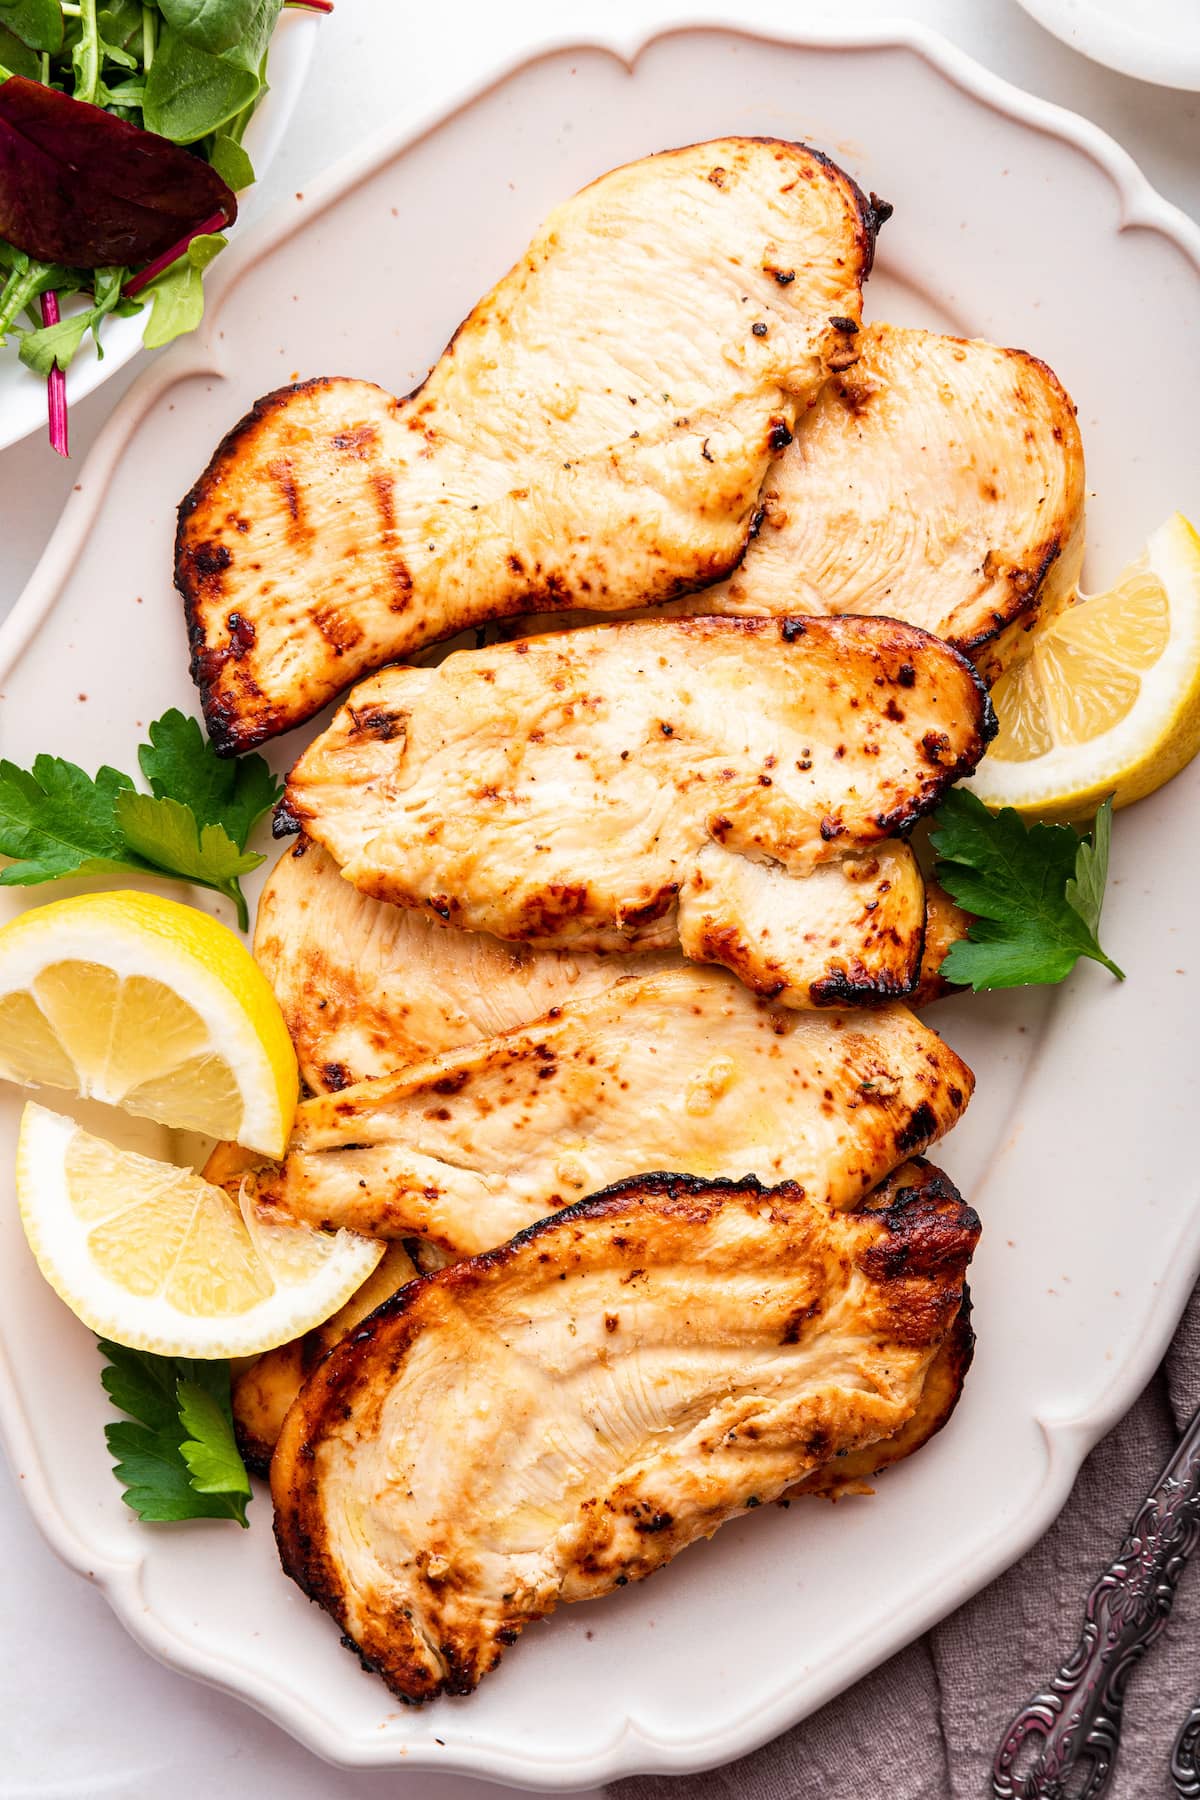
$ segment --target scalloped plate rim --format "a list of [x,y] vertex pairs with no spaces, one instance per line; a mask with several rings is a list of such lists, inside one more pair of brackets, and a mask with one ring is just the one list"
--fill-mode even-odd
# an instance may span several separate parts
[[[735,1759],[806,1716],[993,1580],[1043,1534],[1063,1506],[1086,1452],[1130,1407],[1165,1350],[1200,1269],[1200,1219],[1183,1229],[1152,1310],[1123,1370],[1084,1412],[1068,1417],[1032,1417],[1044,1437],[1045,1458],[1034,1500],[1016,1528],[1002,1535],[966,1578],[959,1572],[922,1591],[919,1602],[874,1635],[866,1663],[860,1646],[826,1669],[799,1712],[786,1689],[706,1738],[667,1742],[624,1720],[604,1747],[566,1763],[559,1757],[537,1763],[502,1746],[473,1741],[437,1758],[423,1745],[398,1746],[390,1734],[378,1740],[350,1739],[277,1676],[260,1676],[181,1637],[148,1609],[141,1589],[145,1553],[122,1559],[97,1554],[60,1509],[38,1460],[21,1400],[0,1338],[0,1421],[12,1463],[21,1466],[31,1511],[47,1542],[64,1563],[95,1581],[131,1635],[162,1662],[248,1702],[330,1763],[348,1767],[452,1771],[553,1792],[585,1787],[640,1770],[686,1773]],[[262,256],[397,155],[522,69],[566,50],[607,52],[631,71],[642,53],[665,40],[684,35],[729,35],[790,48],[832,50],[908,50],[968,95],[1016,123],[1072,142],[1109,178],[1121,201],[1118,231],[1137,225],[1157,231],[1184,252],[1200,272],[1200,228],[1156,192],[1129,155],[1099,126],[999,79],[930,29],[909,23],[786,33],[736,22],[706,20],[608,38],[564,33],[510,58],[487,79],[435,105],[401,133],[388,127],[312,186],[301,208],[280,208],[221,261],[204,330],[156,362],[131,389],[97,440],[53,539],[0,631],[0,680],[8,672],[51,609],[100,504],[109,478],[142,415],[165,388],[195,373],[220,372],[214,325],[225,295]],[[622,1754],[629,1744],[641,1744],[651,1755]]]

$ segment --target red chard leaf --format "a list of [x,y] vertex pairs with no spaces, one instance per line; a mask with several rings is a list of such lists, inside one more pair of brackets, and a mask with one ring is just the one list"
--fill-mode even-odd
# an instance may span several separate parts
[[217,215],[225,226],[237,217],[236,197],[211,166],[190,152],[95,107],[15,75],[0,83],[0,236],[35,258],[83,269],[114,265],[132,268],[157,257]]

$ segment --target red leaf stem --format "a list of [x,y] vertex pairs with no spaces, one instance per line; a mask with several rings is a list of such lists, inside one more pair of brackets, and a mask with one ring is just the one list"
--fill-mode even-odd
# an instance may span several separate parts
[[[66,388],[66,373],[56,365],[51,368],[47,381],[47,392],[49,437],[52,448],[65,459],[69,454]],[[40,297],[40,308],[43,326],[57,325],[60,317],[57,295],[51,290]]]
[[182,255],[197,237],[221,231],[227,222],[223,214],[219,212],[211,215],[191,229],[184,237],[153,260],[123,285],[122,292],[125,297],[134,297],[162,272]]

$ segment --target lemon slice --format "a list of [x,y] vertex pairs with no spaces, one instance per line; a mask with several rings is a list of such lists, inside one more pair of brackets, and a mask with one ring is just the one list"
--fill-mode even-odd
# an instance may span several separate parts
[[43,1275],[72,1311],[93,1330],[125,1345],[159,1354],[212,1358],[261,1353],[314,1328],[336,1312],[364,1282],[384,1254],[385,1244],[344,1230],[326,1233],[230,1193],[194,1173],[111,1145],[38,1104],[24,1108],[17,1151],[17,1195],[24,1232]]
[[998,680],[992,693],[1001,729],[969,785],[991,808],[1007,805],[1042,818],[1073,821],[1089,817],[1109,794],[1118,808],[1151,793],[1175,775],[1200,750],[1200,535],[1178,512],[1152,534],[1143,553],[1107,592],[1074,600],[1038,626],[1027,660]]
[[0,929],[0,1075],[20,1083],[64,1088],[175,1128],[234,1141],[274,1158],[283,1154],[298,1098],[297,1063],[284,1020],[265,976],[232,931],[203,912],[152,894],[123,891],[75,896],[26,911]]

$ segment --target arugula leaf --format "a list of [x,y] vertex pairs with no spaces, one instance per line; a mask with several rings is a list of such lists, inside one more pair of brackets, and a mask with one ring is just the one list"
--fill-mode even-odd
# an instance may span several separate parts
[[255,824],[275,804],[282,790],[263,758],[253,755],[232,763],[218,758],[195,721],[173,709],[149,727],[150,742],[139,746],[139,763],[153,791],[139,794],[128,776],[104,766],[94,780],[73,763],[40,755],[29,772],[0,761],[0,854],[16,860],[0,871],[0,885],[30,885],[69,876],[134,871],[183,879],[225,895],[236,905],[240,927],[248,930],[248,910],[239,880],[265,860],[244,848]]
[[947,795],[935,817],[931,841],[938,857],[934,875],[955,901],[973,915],[966,939],[953,945],[939,971],[951,982],[978,990],[1061,982],[1082,956],[1099,962],[1120,980],[1124,974],[1102,949],[1097,936],[1111,839],[1111,802],[1106,801],[1098,813],[1090,841],[1081,841],[1069,826],[1036,824],[1026,828],[1012,807],[993,815],[969,790],[957,789]]
[[81,283],[62,266],[33,259],[24,252],[12,250],[8,276],[0,295],[0,345],[21,313],[43,294],[52,291],[77,291]]
[[234,1518],[245,1528],[250,1481],[234,1440],[228,1363],[156,1356],[99,1339],[99,1348],[109,1364],[102,1370],[102,1384],[115,1405],[131,1418],[106,1425],[105,1436],[117,1477],[125,1488],[124,1501],[145,1522],[171,1522],[195,1518]]
[[255,753],[238,759],[219,758],[196,720],[173,708],[149,726],[149,743],[139,749],[139,764],[156,797],[174,799],[191,808],[200,823],[220,825],[242,850],[254,826],[280,799],[283,789],[263,758]]
[[80,10],[79,17],[80,35],[71,52],[71,62],[74,73],[73,99],[94,105],[98,98],[102,60],[101,42],[97,17],[96,0],[79,0]]
[[191,809],[175,800],[144,795],[129,788],[115,796],[114,815],[128,847],[156,871],[181,878],[221,893],[235,903],[241,930],[249,929],[248,907],[238,879],[262,864],[264,856],[241,851],[221,825],[200,825]]
[[114,803],[118,792],[133,788],[130,778],[106,766],[100,769],[94,781],[74,764],[44,754],[36,759],[30,773],[7,761],[0,761],[0,852],[17,860],[0,871],[0,885],[30,885],[71,875],[108,873],[147,868],[139,858],[131,858],[114,816]]
[[204,307],[203,274],[207,266],[226,245],[226,238],[218,233],[199,235],[191,240],[184,252],[147,286],[146,291],[153,303],[153,310],[143,332],[143,342],[148,349],[161,347],[178,336],[194,330],[202,318]]

